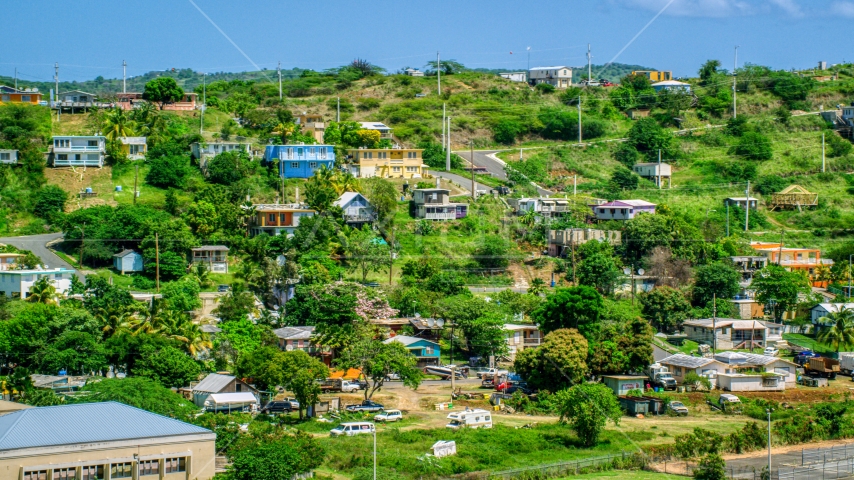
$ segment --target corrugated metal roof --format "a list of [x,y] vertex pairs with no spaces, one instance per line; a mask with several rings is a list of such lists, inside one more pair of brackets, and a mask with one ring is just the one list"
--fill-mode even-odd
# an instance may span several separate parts
[[657,363],[664,365],[670,365],[691,368],[696,368],[704,366],[716,361],[712,358],[698,357],[682,354],[675,354],[663,359]]
[[285,327],[274,330],[273,333],[278,337],[282,339],[289,340],[310,339],[315,329],[315,326],[296,326],[292,327]]
[[0,416],[0,451],[51,446],[115,441],[197,434],[214,434],[210,430],[116,402],[104,402],[32,408]]
[[229,375],[224,375],[213,373],[208,375],[193,388],[193,392],[216,393],[220,391],[236,378],[236,377]]
[[407,346],[411,345],[420,341],[424,341],[429,343],[438,345],[437,343],[423,338],[420,338],[403,335],[399,335],[392,337],[385,340],[384,343],[388,344],[394,342],[402,343],[403,345]]

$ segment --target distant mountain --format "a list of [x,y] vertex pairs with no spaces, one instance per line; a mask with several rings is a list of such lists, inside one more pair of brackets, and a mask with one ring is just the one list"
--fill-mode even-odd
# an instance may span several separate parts
[[[127,79],[127,92],[141,92],[147,82],[155,78],[166,76],[175,78],[179,85],[187,91],[192,91],[204,81],[204,75],[191,69],[186,68],[161,71],[153,71]],[[122,92],[122,78],[107,79],[99,76],[92,80],[66,82],[60,81],[59,91],[79,90],[100,95],[105,95]],[[277,73],[274,69],[249,72],[217,72],[207,74],[206,82],[241,80],[244,81],[277,82]],[[634,70],[651,70],[650,68],[637,65],[614,63],[603,69],[603,65],[592,65],[593,78],[605,78],[612,81],[617,81]],[[49,90],[54,88],[54,83],[25,81],[18,79],[18,88],[27,88],[36,87],[47,97]],[[282,79],[298,78],[306,69],[296,68],[282,71]],[[579,79],[587,74],[587,66],[572,67],[575,72],[574,78]],[[496,74],[509,70],[502,69],[476,68],[471,70],[483,73]],[[14,85],[14,78],[0,75],[0,85]]]

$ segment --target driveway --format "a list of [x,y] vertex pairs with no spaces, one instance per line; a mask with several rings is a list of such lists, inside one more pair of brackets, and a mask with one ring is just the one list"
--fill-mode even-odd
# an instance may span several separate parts
[[21,249],[28,250],[40,258],[45,265],[51,268],[59,267],[75,271],[78,277],[82,280],[85,277],[72,266],[63,260],[45,245],[51,242],[63,239],[63,233],[52,233],[39,235],[10,237],[0,237],[0,243],[11,245]]

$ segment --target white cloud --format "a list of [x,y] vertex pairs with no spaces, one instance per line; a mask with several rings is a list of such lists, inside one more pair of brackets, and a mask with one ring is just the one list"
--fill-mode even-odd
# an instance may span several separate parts
[[832,3],[830,7],[830,14],[837,15],[854,18],[854,2],[848,1],[837,1]]
[[[793,17],[800,17],[805,14],[798,0],[675,0],[663,14],[672,16],[721,18],[736,16],[744,16],[768,13],[775,9],[781,10],[787,15]],[[667,4],[669,0],[614,0],[618,3],[630,8],[635,8],[657,12]],[[838,3],[851,10],[851,15],[854,16],[854,2],[844,1],[838,1]]]

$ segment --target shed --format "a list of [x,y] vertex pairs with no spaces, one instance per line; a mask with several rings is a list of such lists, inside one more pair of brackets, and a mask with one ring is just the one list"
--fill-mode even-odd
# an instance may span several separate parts
[[257,409],[259,402],[255,395],[250,392],[238,392],[234,393],[229,393],[211,394],[205,402],[204,406],[207,411],[216,412],[222,412],[243,411],[253,409]]
[[639,415],[646,415],[649,411],[649,400],[643,397],[632,397],[620,396],[618,399],[620,406],[627,414],[632,416]]
[[624,396],[631,390],[637,390],[644,391],[644,385],[646,377],[642,376],[620,375],[610,375],[602,377],[604,384],[608,387],[618,396]]
[[127,272],[139,272],[143,271],[143,258],[141,254],[133,250],[126,249],[113,256],[114,260],[114,268],[118,271],[123,274]]
[[202,408],[210,395],[220,393],[232,393],[253,392],[255,389],[241,380],[231,375],[211,373],[192,388],[193,398],[193,403]]
[[778,208],[782,209],[787,208],[796,208],[799,210],[803,207],[813,207],[817,205],[818,194],[810,192],[800,185],[793,184],[777,193],[773,193],[771,197],[770,207],[771,211]]
[[752,391],[785,391],[786,383],[782,374],[771,373],[755,374],[749,375],[738,373],[719,373],[717,377],[717,385],[721,390],[733,392]]
[[758,199],[753,197],[729,197],[724,200],[724,206],[736,206],[742,208],[748,208],[748,207],[752,210],[756,210],[758,206]]

